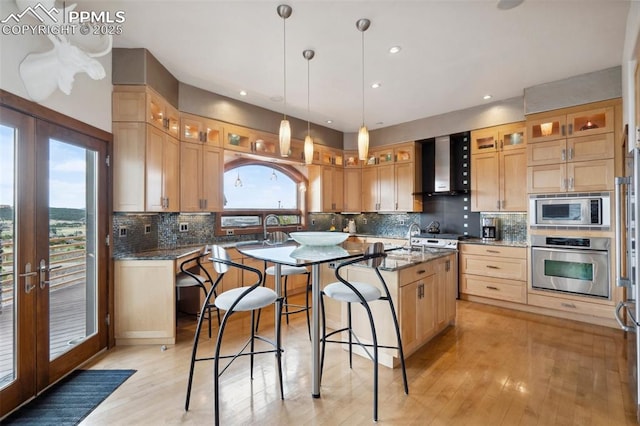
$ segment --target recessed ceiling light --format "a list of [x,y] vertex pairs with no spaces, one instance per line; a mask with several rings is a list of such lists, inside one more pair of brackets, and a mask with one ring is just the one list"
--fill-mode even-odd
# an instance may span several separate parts
[[391,46],[393,47],[389,48],[389,53],[394,54],[399,53],[401,50],[401,46]]
[[248,93],[244,90],[242,90],[239,92],[240,96],[246,96],[247,94]]
[[497,8],[503,10],[508,10],[516,7],[520,5],[525,0],[498,0],[497,4]]
[[483,98],[484,100],[488,100],[492,98],[492,95],[488,94],[486,95],[484,95]]
[[379,88],[380,86],[381,88],[381,84],[380,82],[376,82],[372,84],[371,87],[375,89]]
[[328,124],[332,124],[334,122],[331,120],[326,120],[327,125]]

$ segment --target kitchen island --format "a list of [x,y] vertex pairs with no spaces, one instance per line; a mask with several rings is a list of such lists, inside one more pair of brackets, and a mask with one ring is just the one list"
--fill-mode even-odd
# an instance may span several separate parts
[[[399,319],[405,357],[409,356],[455,322],[457,290],[457,252],[451,250],[435,249],[426,249],[422,251],[412,251],[404,249],[389,253],[380,269],[382,275],[389,289]],[[371,303],[370,307],[374,316],[379,345],[393,344],[395,340],[395,333],[390,312],[387,305],[382,303]],[[355,333],[361,341],[368,343],[372,342],[370,327],[365,310],[355,303],[352,307],[352,325]],[[351,282],[358,281],[379,285],[375,272],[369,268],[354,265],[348,267],[345,278]],[[391,368],[399,365],[398,351],[393,349],[379,349],[379,363]],[[342,306],[342,323],[346,324],[346,306]],[[360,347],[354,346],[354,353],[367,356]]]

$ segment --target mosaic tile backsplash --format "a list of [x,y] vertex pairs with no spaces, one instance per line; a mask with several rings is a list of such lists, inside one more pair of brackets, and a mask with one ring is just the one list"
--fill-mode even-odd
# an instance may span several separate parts
[[[498,218],[500,240],[517,242],[527,242],[527,213],[473,213],[455,204],[453,197],[446,197],[446,203],[440,203],[445,210],[422,213],[384,214],[371,213],[355,214],[325,214],[317,213],[309,215],[308,231],[326,231],[333,227],[340,232],[347,227],[349,220],[355,220],[357,234],[379,235],[394,238],[406,238],[408,229],[413,222],[418,223],[423,233],[434,219],[439,222],[441,233],[454,233],[478,238],[482,218],[487,217]],[[171,248],[199,244],[221,243],[244,240],[262,239],[262,234],[257,234],[226,236],[214,236],[216,214],[158,213],[160,214],[113,214],[113,254],[117,256],[149,250]],[[446,211],[447,202],[452,205]]]

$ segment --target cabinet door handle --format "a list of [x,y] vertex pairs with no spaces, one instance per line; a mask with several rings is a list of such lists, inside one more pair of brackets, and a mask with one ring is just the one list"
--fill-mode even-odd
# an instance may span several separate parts
[[417,274],[423,274],[427,271],[422,269],[417,271],[416,270]]
[[487,289],[496,291],[500,290],[497,287],[493,286],[486,286]]
[[497,200],[497,203],[496,203],[498,211],[500,208],[500,200]]
[[561,159],[562,161],[566,161],[566,149],[563,148],[561,152]]
[[450,271],[450,262],[448,259],[445,263],[445,271],[448,271],[446,272]]
[[486,265],[486,268],[498,270],[496,269],[500,269],[499,267],[492,265]]
[[569,148],[568,153],[568,159],[571,160],[573,159],[573,150],[574,152],[573,148]]
[[500,252],[501,251],[488,249],[485,251],[488,253],[492,253],[499,254]]
[[577,308],[575,304],[571,303],[568,303],[564,302],[560,304],[562,305],[560,306],[568,308],[575,309]]
[[569,189],[572,190],[574,185],[574,178],[572,177],[570,178],[569,179]]
[[562,179],[561,185],[561,189],[564,190],[566,190],[567,184],[567,179]]
[[568,125],[568,133],[570,136],[573,132],[573,124],[571,123],[569,124]]
[[565,126],[563,123],[561,126],[561,132],[562,136],[566,136]]

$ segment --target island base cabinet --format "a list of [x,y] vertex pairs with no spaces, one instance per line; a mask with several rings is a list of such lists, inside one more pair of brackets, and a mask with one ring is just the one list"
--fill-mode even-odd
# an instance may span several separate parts
[[[398,317],[405,359],[424,345],[440,332],[455,322],[455,307],[457,292],[456,253],[394,271],[381,271],[389,290]],[[379,345],[396,346],[396,336],[393,321],[388,303],[384,301],[369,302],[374,320]],[[352,326],[359,339],[367,344],[372,342],[371,328],[364,308],[358,304],[352,304]],[[351,283],[355,281],[369,283],[383,290],[373,269],[356,266],[348,267],[347,278]],[[379,363],[393,369],[400,365],[399,352],[394,349],[379,349]],[[346,304],[342,304],[342,327],[347,324],[347,311]],[[354,352],[366,357],[368,356],[361,348],[354,346]]]
[[126,261],[114,261],[114,329],[116,345],[157,344],[175,344],[175,263],[171,260],[148,260],[140,261],[136,260]]

